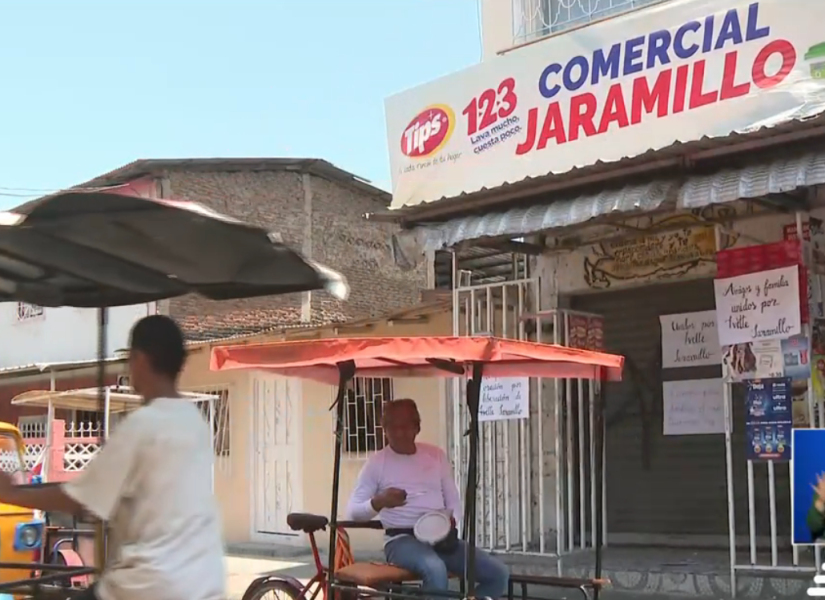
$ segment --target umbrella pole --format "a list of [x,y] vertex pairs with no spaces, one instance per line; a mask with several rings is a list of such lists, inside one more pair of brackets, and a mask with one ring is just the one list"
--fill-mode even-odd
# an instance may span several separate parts
[[[98,411],[106,413],[108,406],[108,392],[105,388],[106,382],[105,372],[107,349],[106,339],[107,337],[108,311],[106,307],[100,307],[98,311],[98,369],[97,376],[98,398]],[[95,564],[99,572],[105,568],[106,560],[106,544],[105,535],[106,527],[105,522],[99,521],[95,528]],[[102,446],[108,436],[108,417],[105,413],[99,442]]]
[[[594,578],[602,579],[603,519],[603,511],[604,495],[603,482],[605,434],[606,430],[604,414],[604,393],[603,386],[599,386],[595,403],[596,408],[595,423],[595,455],[596,505],[595,557]],[[596,586],[594,592],[593,600],[599,600],[600,588]]]
[[467,545],[466,568],[466,593],[468,598],[475,598],[476,568],[475,548],[476,544],[476,510],[478,443],[479,433],[478,418],[483,367],[483,363],[474,363],[472,369],[472,377],[467,383],[467,401],[470,419],[469,438],[468,477],[466,485],[465,504],[465,538]]
[[334,580],[335,562],[337,538],[337,527],[339,500],[340,470],[344,428],[344,420],[345,400],[347,385],[354,375],[355,371],[355,365],[354,361],[339,363],[339,383],[335,402],[331,408],[336,408],[335,440],[332,494],[330,517],[330,532],[328,562],[328,570],[326,600],[333,600],[332,584]]

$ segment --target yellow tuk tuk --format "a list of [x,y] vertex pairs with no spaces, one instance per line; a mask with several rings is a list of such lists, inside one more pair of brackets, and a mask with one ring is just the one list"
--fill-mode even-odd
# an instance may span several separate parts
[[[44,533],[44,523],[42,519],[37,519],[33,510],[0,503],[0,562],[9,563],[36,563],[40,562]],[[18,479],[20,484],[27,483],[27,477],[24,459],[24,444],[22,436],[18,428],[12,424],[0,422],[0,470],[11,474]],[[0,569],[0,583],[5,583],[31,576],[31,569]],[[8,595],[0,594],[0,599]]]

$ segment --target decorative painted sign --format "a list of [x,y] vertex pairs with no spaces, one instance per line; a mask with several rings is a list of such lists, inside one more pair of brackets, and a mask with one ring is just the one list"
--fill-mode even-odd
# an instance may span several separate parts
[[683,229],[602,243],[593,247],[593,256],[585,258],[584,263],[585,280],[589,287],[600,289],[609,288],[616,281],[627,281],[650,278],[658,275],[662,277],[674,277],[688,273],[704,262],[712,266],[715,258],[716,248],[714,228],[705,226],[693,227],[687,226]]
[[480,397],[479,416],[479,421],[488,421],[518,419],[525,419],[529,417],[529,378],[512,377],[514,378],[483,378]]
[[802,323],[800,309],[799,268],[794,266],[715,280],[714,282],[719,340],[721,346],[734,345],[754,341],[786,338],[800,333]]
[[791,379],[787,378],[756,380],[748,382],[746,397],[746,419],[747,455],[749,460],[775,460],[785,462],[791,459],[791,433],[793,424]]
[[662,368],[694,367],[719,364],[721,359],[718,334],[716,324],[716,310],[660,316],[662,339]]
[[663,435],[688,435],[725,433],[723,382],[719,379],[669,381],[663,382]]
[[385,109],[393,187],[392,209],[416,205],[551,174],[561,174],[600,162],[612,163],[680,143],[726,137],[824,113],[825,61],[820,52],[825,35],[815,24],[825,22],[825,2],[814,0],[708,0],[700,2],[666,2],[651,9],[634,11],[539,42],[388,98]]

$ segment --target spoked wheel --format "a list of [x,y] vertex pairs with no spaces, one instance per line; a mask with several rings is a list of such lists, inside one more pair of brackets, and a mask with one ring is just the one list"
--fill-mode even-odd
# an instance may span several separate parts
[[300,590],[292,584],[286,581],[277,579],[266,579],[266,580],[255,582],[244,593],[243,600],[304,600]]

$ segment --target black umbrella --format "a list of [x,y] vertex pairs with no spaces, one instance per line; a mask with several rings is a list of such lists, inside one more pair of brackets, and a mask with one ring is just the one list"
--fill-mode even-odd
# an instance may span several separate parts
[[339,299],[347,295],[346,281],[340,274],[306,259],[273,238],[266,230],[215,212],[196,203],[152,199],[108,193],[76,193],[68,192],[47,197],[25,204],[9,213],[0,213],[0,301],[16,300],[46,306],[102,307],[136,304],[192,293],[216,300],[290,293],[326,289]]

